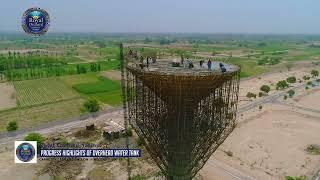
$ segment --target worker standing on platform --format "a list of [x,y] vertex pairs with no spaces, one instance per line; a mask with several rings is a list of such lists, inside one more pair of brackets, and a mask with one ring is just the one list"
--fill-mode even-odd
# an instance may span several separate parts
[[188,67],[190,69],[194,67],[193,62],[191,60],[187,59]]
[[226,69],[223,63],[219,63],[220,68],[223,73],[226,72]]
[[146,65],[148,69],[149,67],[149,57],[147,57],[146,61]]
[[184,57],[185,56],[181,55],[181,62],[180,62],[182,66],[184,63]]
[[200,66],[202,69],[203,66],[203,62],[205,61],[201,60],[200,61]]
[[209,72],[210,71],[212,70],[212,64],[211,59],[209,59],[207,64]]
[[142,56],[140,56],[140,67],[142,70],[144,66],[144,62],[142,61],[144,61],[144,57]]

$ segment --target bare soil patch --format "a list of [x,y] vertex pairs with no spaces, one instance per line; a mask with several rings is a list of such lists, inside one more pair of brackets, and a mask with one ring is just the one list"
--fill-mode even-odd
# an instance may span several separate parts
[[0,110],[7,109],[11,108],[16,106],[16,93],[13,85],[8,83],[0,83]]
[[121,80],[121,72],[119,71],[113,70],[109,70],[111,71],[106,71],[101,73],[102,76],[112,80]]
[[298,103],[301,106],[311,108],[318,110],[320,110],[320,90],[318,90],[313,93],[307,95],[299,100]]
[[[297,176],[306,175],[310,177],[315,173],[320,164],[320,156],[308,154],[305,149],[311,144],[317,144],[319,141],[319,137],[318,133],[320,128],[320,121],[318,117],[308,116],[299,112],[292,111],[290,107],[281,107],[277,105],[267,108],[249,121],[244,121],[245,123],[237,127],[215,154],[216,158],[245,173],[257,179],[282,179],[286,176]],[[231,157],[226,155],[225,151],[231,151],[234,155]]]

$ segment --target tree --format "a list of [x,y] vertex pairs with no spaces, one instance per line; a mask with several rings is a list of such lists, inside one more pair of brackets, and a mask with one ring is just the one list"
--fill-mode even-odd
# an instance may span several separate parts
[[296,77],[292,76],[290,77],[289,77],[286,79],[288,83],[296,83]]
[[291,89],[291,90],[288,91],[288,94],[291,99],[295,93],[295,91]]
[[317,70],[312,70],[311,73],[312,77],[315,77],[319,76],[319,71]]
[[306,76],[303,76],[304,81],[305,80],[309,80],[310,78],[311,77],[304,75]]
[[9,131],[10,133],[10,131],[14,131],[18,129],[18,126],[16,121],[10,121],[7,126],[6,128],[8,132]]
[[281,80],[283,81],[279,81],[276,86],[276,89],[284,89],[289,87],[289,86],[285,80]]
[[267,85],[262,85],[264,86],[261,86],[260,90],[266,93],[270,92],[271,88]]
[[309,85],[312,85],[312,81],[309,81],[308,80],[307,85],[311,86]]
[[100,110],[100,106],[97,100],[93,99],[91,99],[89,100],[84,103],[84,106],[87,111],[93,113],[91,112],[96,112]]
[[258,96],[261,97],[263,97],[265,94],[266,93],[260,92],[259,92]]
[[40,151],[41,147],[44,142],[45,139],[41,134],[37,133],[30,133],[23,139],[26,141],[37,141],[37,148],[38,152]]
[[246,96],[246,97],[250,98],[254,97],[252,98],[256,98],[256,94],[249,92],[248,92]]

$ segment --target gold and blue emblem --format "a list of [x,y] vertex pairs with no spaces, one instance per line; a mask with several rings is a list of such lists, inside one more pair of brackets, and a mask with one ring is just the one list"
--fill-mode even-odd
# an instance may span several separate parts
[[16,149],[16,155],[19,160],[23,162],[27,162],[32,160],[35,156],[35,148],[29,143],[23,143],[19,145]]
[[24,12],[22,19],[22,26],[24,31],[29,34],[37,35],[41,35],[45,34],[48,30],[50,23],[50,19],[49,14],[45,10],[40,8],[34,7],[35,8],[30,8]]

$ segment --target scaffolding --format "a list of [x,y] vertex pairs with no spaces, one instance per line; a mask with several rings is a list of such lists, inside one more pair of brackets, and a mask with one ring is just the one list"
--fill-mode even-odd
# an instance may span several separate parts
[[212,154],[227,137],[236,126],[236,117],[240,75],[240,68],[234,65],[230,65],[231,69],[223,73],[220,71],[209,71],[205,69],[187,69],[179,67],[173,67],[167,62],[162,63],[158,62],[152,64],[150,68],[145,68],[130,54],[131,50],[124,51],[121,44],[123,83],[124,107],[125,117],[141,139],[142,139],[147,150],[167,179],[192,179],[203,166]]

